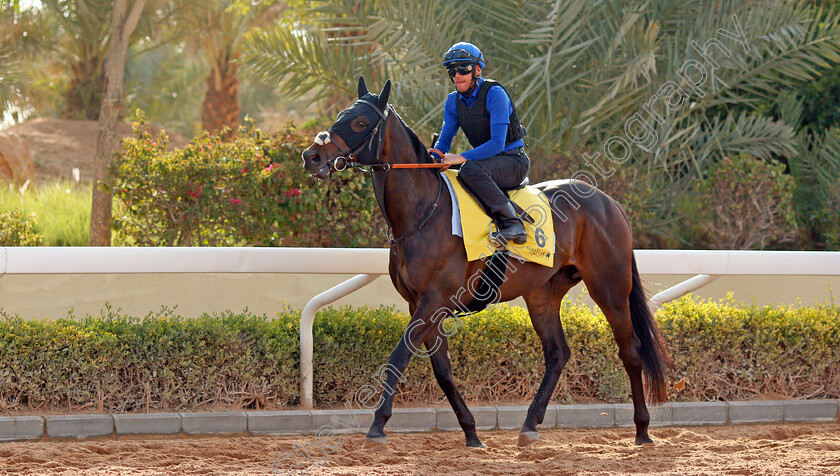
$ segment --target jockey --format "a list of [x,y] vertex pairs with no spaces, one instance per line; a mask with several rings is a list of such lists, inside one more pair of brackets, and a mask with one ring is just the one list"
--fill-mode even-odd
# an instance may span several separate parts
[[[520,245],[526,241],[526,231],[512,204],[499,187],[512,188],[520,184],[527,176],[531,162],[525,152],[523,139],[525,131],[520,122],[509,94],[498,82],[480,77],[485,64],[484,56],[475,45],[465,42],[460,42],[451,46],[445,54],[443,63],[456,89],[446,97],[443,123],[438,141],[429,152],[443,163],[453,165],[461,164],[458,177],[461,183],[495,220],[499,231],[493,237],[500,235],[503,239]],[[457,154],[449,153],[451,142],[460,127],[463,131],[473,149]],[[443,153],[442,158],[437,152]]]

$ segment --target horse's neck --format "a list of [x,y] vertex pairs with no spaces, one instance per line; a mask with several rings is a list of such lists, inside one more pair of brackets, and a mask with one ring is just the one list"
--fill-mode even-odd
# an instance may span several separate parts
[[[416,231],[432,209],[436,199],[441,202],[449,196],[438,195],[439,189],[443,185],[436,169],[392,169],[386,172],[378,172],[373,175],[374,187],[380,208],[391,226],[394,237],[399,237]],[[408,134],[398,122],[389,127],[387,147],[383,148],[382,157],[383,161],[393,163],[418,163],[417,155],[411,144]]]

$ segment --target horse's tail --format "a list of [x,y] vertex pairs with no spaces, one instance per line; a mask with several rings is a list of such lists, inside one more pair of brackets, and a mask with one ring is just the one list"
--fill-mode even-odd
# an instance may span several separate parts
[[662,335],[647,304],[643,287],[639,276],[634,254],[632,260],[632,288],[629,299],[630,312],[633,329],[641,344],[640,349],[649,400],[654,403],[664,403],[667,399],[668,394],[667,390],[666,377],[667,370],[674,365],[668,352]]

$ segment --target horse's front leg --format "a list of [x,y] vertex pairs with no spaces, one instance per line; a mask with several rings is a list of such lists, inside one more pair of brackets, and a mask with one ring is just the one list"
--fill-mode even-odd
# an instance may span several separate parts
[[426,346],[429,351],[435,377],[440,387],[444,392],[465,434],[467,447],[486,448],[477,436],[474,416],[469,410],[455,383],[452,373],[447,336],[437,326],[432,334],[425,342]]
[[435,331],[441,320],[439,309],[440,300],[424,299],[418,304],[402,337],[392,352],[385,367],[386,373],[383,392],[374,416],[373,422],[367,435],[367,439],[384,444],[387,439],[383,428],[391,416],[394,393],[404,371],[413,355],[420,354],[427,356],[432,352],[423,351],[421,346]]

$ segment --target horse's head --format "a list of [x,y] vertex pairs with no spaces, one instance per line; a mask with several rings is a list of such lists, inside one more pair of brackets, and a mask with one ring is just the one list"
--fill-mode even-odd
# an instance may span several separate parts
[[364,79],[360,76],[358,87],[358,100],[351,106],[339,113],[335,122],[329,129],[318,133],[312,145],[305,149],[302,154],[305,170],[315,177],[321,179],[327,179],[333,171],[343,170],[349,161],[357,161],[362,164],[369,165],[376,162],[384,134],[388,100],[391,87],[390,80],[386,81],[382,91],[377,95],[368,92]]

